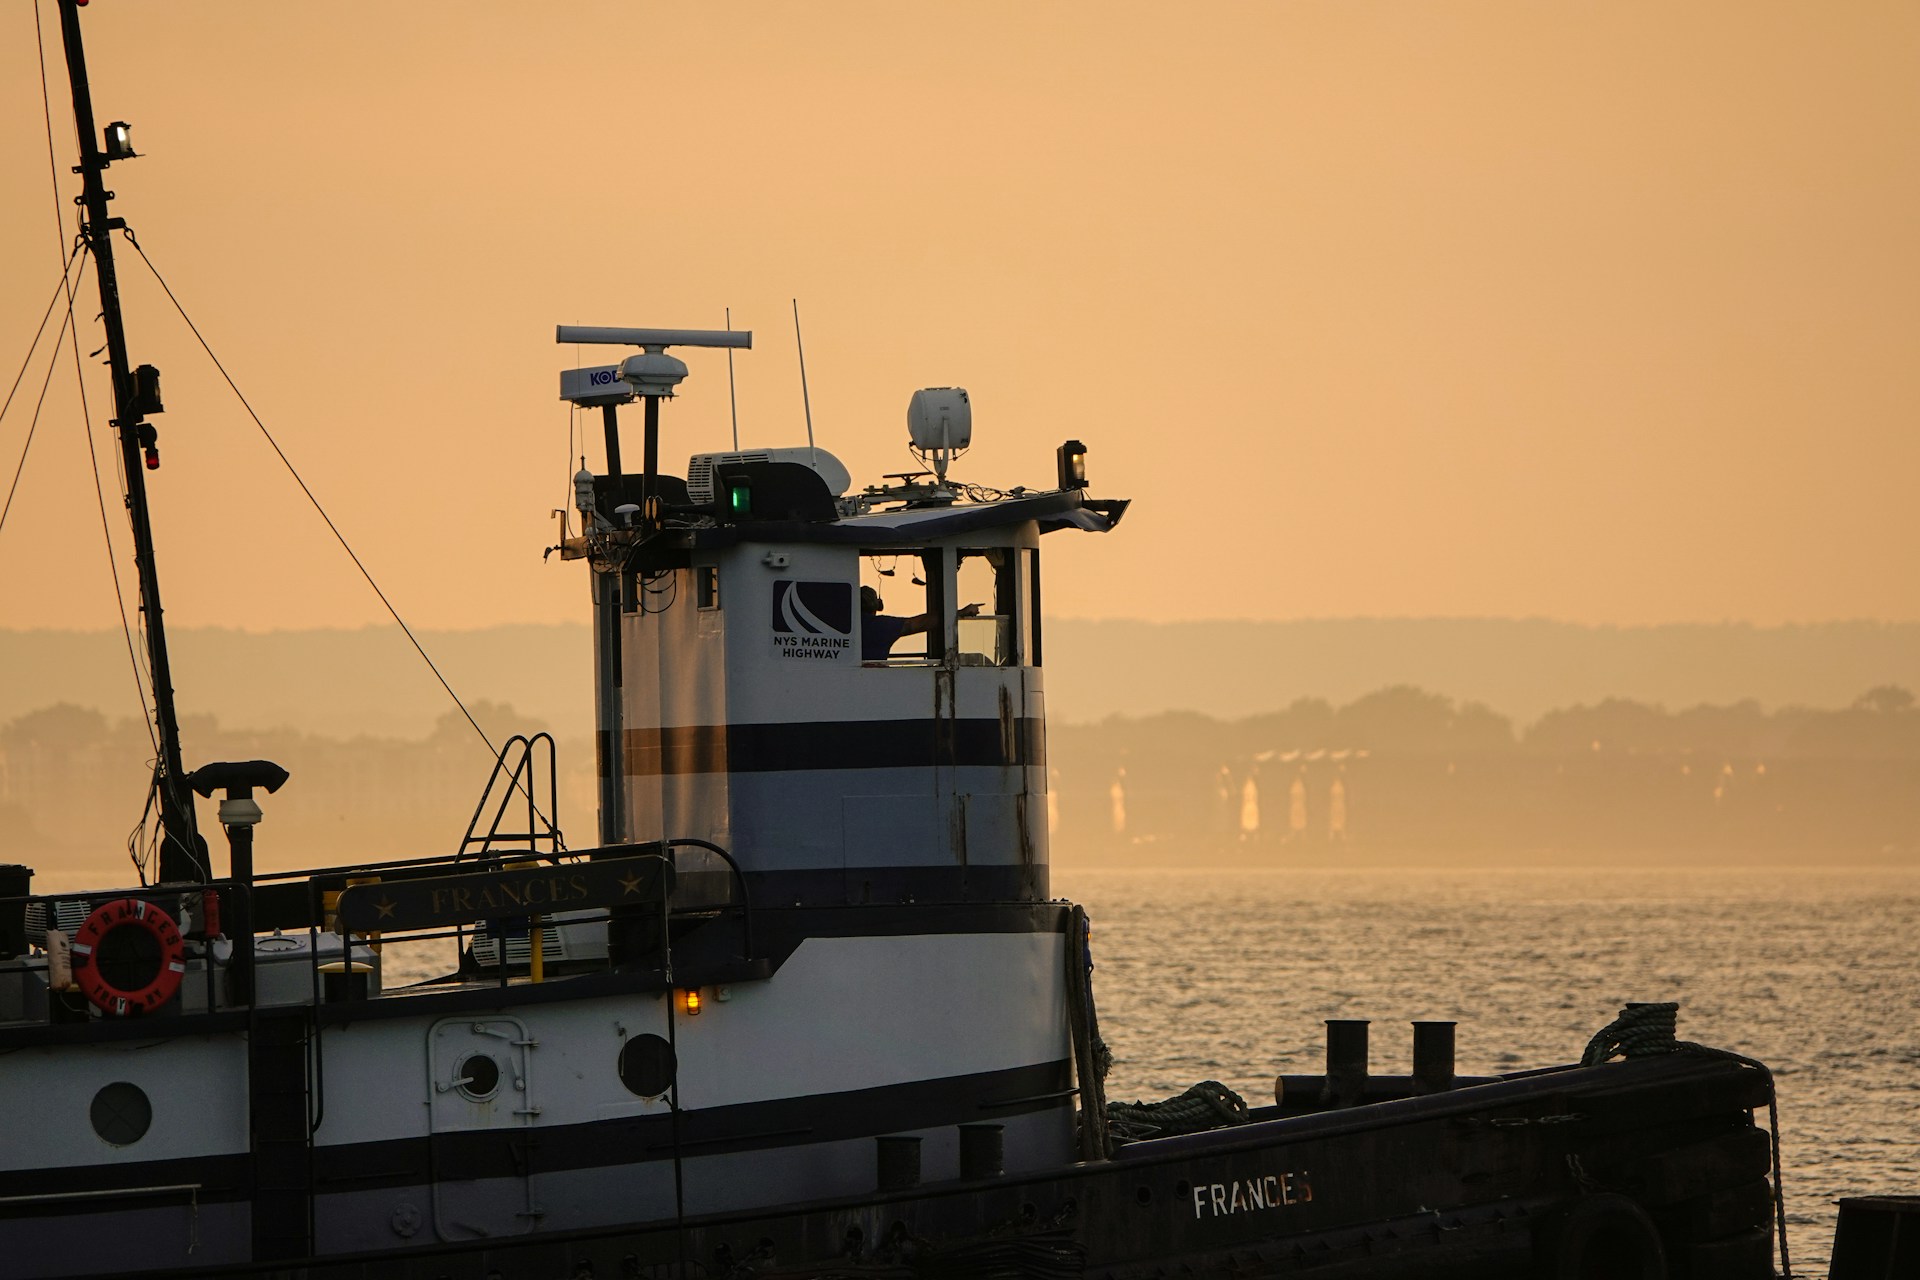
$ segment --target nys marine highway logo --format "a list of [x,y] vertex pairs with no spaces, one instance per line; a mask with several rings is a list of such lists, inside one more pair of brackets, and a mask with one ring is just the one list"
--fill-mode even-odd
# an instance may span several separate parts
[[781,578],[772,584],[772,636],[778,657],[815,661],[858,662],[855,632],[854,586],[847,582],[786,580]]

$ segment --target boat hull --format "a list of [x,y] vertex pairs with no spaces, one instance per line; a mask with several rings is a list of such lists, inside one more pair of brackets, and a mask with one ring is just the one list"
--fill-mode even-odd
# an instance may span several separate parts
[[1123,1280],[1169,1275],[1310,1275],[1370,1280],[1578,1276],[1599,1256],[1609,1260],[1608,1276],[1757,1280],[1772,1276],[1771,1138],[1752,1119],[1772,1088],[1762,1073],[1726,1059],[1678,1053],[1599,1067],[1554,1070],[1439,1094],[1303,1115],[1275,1115],[1240,1126],[1125,1145],[1114,1158],[1039,1173],[963,1181],[759,1211],[427,1249],[193,1272],[313,1280],[557,1277],[1095,1276]]

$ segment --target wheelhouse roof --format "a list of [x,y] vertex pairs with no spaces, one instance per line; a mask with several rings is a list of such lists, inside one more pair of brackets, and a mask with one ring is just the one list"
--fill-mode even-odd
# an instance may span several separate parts
[[1123,516],[1129,500],[1088,499],[1082,490],[1066,490],[1016,496],[989,502],[907,508],[818,522],[790,521],[751,522],[679,531],[690,548],[715,548],[747,543],[775,542],[878,546],[916,546],[943,539],[1010,529],[1034,521],[1041,533],[1070,528],[1103,533],[1111,530]]

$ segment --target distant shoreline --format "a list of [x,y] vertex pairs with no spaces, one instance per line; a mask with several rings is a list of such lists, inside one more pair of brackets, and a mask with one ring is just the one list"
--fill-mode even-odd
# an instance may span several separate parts
[[1868,872],[1920,873],[1920,851],[1892,851],[1870,856],[1851,849],[1829,857],[1811,849],[1735,854],[1717,852],[1677,855],[1671,850],[1626,850],[1604,854],[1514,850],[1371,850],[1356,845],[1337,850],[1270,852],[1266,847],[1250,846],[1215,848],[1184,855],[1158,846],[1135,846],[1110,851],[1054,853],[1049,866],[1054,875],[1094,871],[1215,872],[1269,874],[1410,870],[1475,872],[1494,871],[1663,873],[1760,871],[1839,875]]

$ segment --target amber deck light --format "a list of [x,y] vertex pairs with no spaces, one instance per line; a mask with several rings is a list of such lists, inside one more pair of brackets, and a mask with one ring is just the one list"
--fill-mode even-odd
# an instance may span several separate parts
[[702,1012],[703,1002],[699,989],[688,989],[681,992],[681,1003],[682,1011],[689,1017],[697,1016]]

